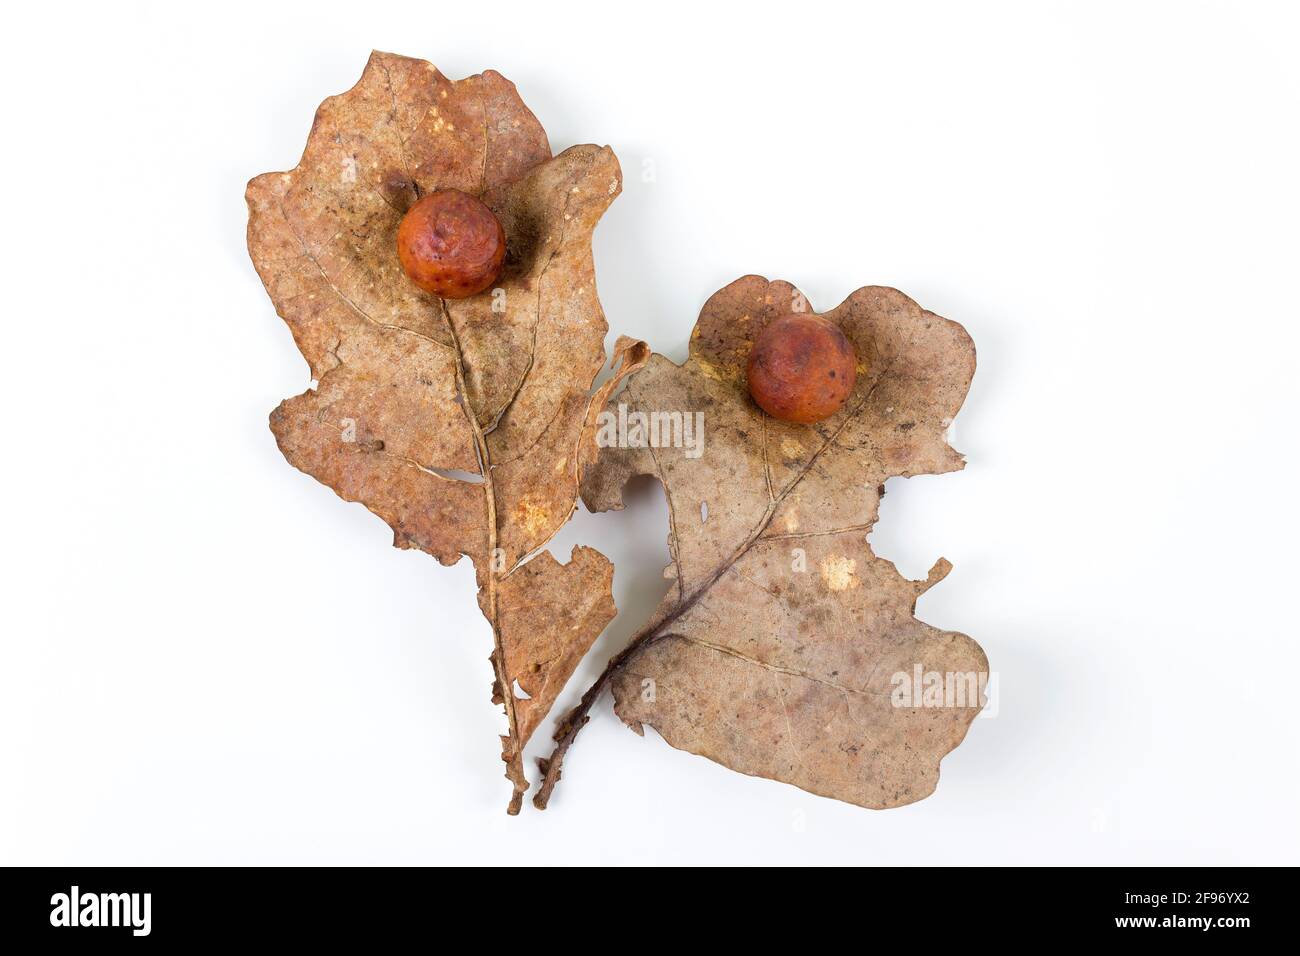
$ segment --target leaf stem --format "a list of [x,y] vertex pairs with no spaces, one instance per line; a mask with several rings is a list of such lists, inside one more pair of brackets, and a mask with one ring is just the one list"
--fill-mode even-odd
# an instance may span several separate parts
[[618,671],[643,651],[666,635],[657,632],[660,624],[656,624],[634,636],[624,648],[608,662],[603,672],[584,694],[578,705],[571,710],[558,725],[554,737],[556,744],[550,758],[539,758],[538,762],[542,777],[539,788],[533,799],[534,806],[540,810],[546,810],[551,793],[560,778],[564,756],[579,732],[590,720],[590,710]]
[[529,787],[523,771],[522,754],[512,688],[507,676],[503,639],[499,619],[497,584],[494,564],[498,539],[495,493],[487,444],[466,388],[461,346],[445,300],[440,299],[440,304],[455,350],[456,378],[464,413],[471,429],[483,479],[487,514],[487,540],[483,566],[487,599],[486,615],[493,631],[494,650],[491,656],[494,672],[496,691],[503,703],[508,723],[508,734],[504,739],[502,758],[507,765],[505,777],[512,783],[513,791],[507,810],[508,815],[517,815],[521,808],[523,795]]

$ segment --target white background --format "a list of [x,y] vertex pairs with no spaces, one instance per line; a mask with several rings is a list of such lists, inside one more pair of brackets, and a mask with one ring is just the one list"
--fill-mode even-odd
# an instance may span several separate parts
[[[1281,6],[1229,4],[864,4],[461,3],[161,4],[79,9],[51,3],[10,9],[1,60],[4,118],[3,615],[0,649],[0,863],[397,863],[1300,863],[1297,687],[1295,434],[1300,196],[1300,22]],[[246,258],[243,185],[253,174],[294,166],[318,102],[353,85],[372,47],[429,58],[455,78],[492,66],[516,81],[558,150],[578,142],[610,143],[622,159],[627,184],[595,235],[600,292],[612,326],[679,360],[701,303],[745,272],[794,280],[822,311],[862,284],[892,284],[972,332],[980,365],[953,442],[970,460],[964,473],[890,482],[873,546],[917,578],[942,554],[956,570],[920,602],[922,619],[975,636],[1000,676],[998,715],[976,721],[929,800],[875,813],[739,774],[626,731],[604,702],[572,752],[550,810],[509,819],[495,736],[504,721],[488,701],[490,634],[474,603],[471,569],[392,549],[387,527],[283,462],[265,422],[271,407],[308,386],[308,371]],[[666,555],[663,497],[652,484],[626,513],[577,517],[552,550],[590,542],[615,560],[619,617],[560,700],[567,707],[658,598]]]

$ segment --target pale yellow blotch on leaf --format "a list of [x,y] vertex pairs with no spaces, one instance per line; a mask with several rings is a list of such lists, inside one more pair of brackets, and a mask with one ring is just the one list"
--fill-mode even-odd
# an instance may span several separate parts
[[535,495],[527,495],[520,499],[515,509],[516,515],[526,531],[530,536],[537,535],[545,529],[550,518],[550,514],[544,503],[545,499]]
[[696,359],[696,365],[699,371],[707,377],[719,381],[725,380],[722,375],[715,366],[701,359]]
[[822,561],[820,565],[822,579],[831,591],[844,591],[857,585],[858,581],[855,574],[857,564],[855,560],[840,556],[833,556]]

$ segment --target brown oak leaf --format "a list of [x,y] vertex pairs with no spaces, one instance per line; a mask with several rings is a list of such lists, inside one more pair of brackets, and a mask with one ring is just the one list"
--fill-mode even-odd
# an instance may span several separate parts
[[[632,423],[619,438],[626,447],[607,447],[583,477],[582,496],[592,512],[621,508],[623,487],[635,475],[654,475],[661,481],[670,509],[670,590],[649,621],[561,724],[534,803],[545,808],[567,750],[604,686],[612,687],[617,714],[635,730],[649,723],[671,744],[742,772],[790,783],[812,792],[874,809],[897,806],[927,797],[937,785],[940,759],[960,743],[981,706],[988,665],[982,649],[966,635],[935,629],[914,618],[916,598],[948,573],[949,563],[941,558],[925,581],[909,581],[867,544],[887,477],[950,472],[964,465],[945,434],[964,399],[975,368],[974,346],[962,326],[924,310],[898,290],[862,287],[826,315],[852,341],[860,362],[855,390],[841,411],[814,426],[783,423],[760,411],[746,393],[746,360],[755,337],[774,317],[807,309],[806,299],[790,284],[749,275],[720,290],[705,305],[691,338],[689,358],[681,367],[656,354],[609,405],[610,415]],[[653,435],[698,412],[704,423],[703,447],[678,447]],[[932,673],[953,689],[934,695]]]
[[[510,812],[517,812],[527,783],[522,770],[522,749],[580,659],[613,615],[610,562],[593,549],[576,547],[567,565],[539,551],[571,516],[597,413],[620,380],[649,357],[643,344],[621,337],[615,349],[619,372],[593,394],[590,389],[605,360],[606,323],[596,292],[591,246],[592,229],[622,186],[619,165],[609,148],[578,145],[552,158],[545,132],[508,80],[491,71],[452,82],[426,61],[375,52],[356,87],[321,104],[297,168],[255,177],[247,187],[249,252],[271,298],[310,367],[315,387],[281,404],[271,415],[271,427],[285,458],[350,501],[360,502],[392,526],[396,547],[422,549],[447,565],[468,554],[476,567],[480,606],[493,628],[493,699],[504,705],[509,725],[502,752],[513,787]],[[418,290],[403,274],[394,249],[397,226],[411,203],[430,190],[451,187],[479,196],[497,214],[507,234],[506,264],[494,289],[469,299],[446,301]]]

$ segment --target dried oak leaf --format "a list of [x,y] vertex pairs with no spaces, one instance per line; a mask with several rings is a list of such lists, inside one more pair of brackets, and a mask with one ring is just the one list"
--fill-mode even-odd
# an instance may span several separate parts
[[762,413],[747,395],[746,361],[755,336],[776,316],[806,309],[806,299],[788,283],[748,275],[719,291],[704,305],[682,367],[655,354],[608,409],[630,422],[625,443],[636,444],[657,413],[702,414],[706,430],[702,453],[679,447],[608,447],[582,480],[583,498],[592,511],[622,508],[622,490],[632,476],[654,475],[662,482],[670,510],[671,589],[646,626],[560,726],[536,804],[545,806],[567,749],[605,683],[612,687],[617,714],[637,732],[649,723],[674,747],[699,754],[738,771],[794,784],[808,791],[876,809],[922,800],[935,789],[941,758],[959,744],[983,701],[979,683],[962,706],[893,706],[894,675],[935,672],[977,678],[987,673],[986,655],[971,638],[925,625],[914,617],[916,599],[950,570],[941,558],[924,582],[906,580],[867,544],[886,478],[959,470],[964,461],[946,442],[945,432],[963,401],[975,368],[974,346],[962,326],[934,315],[894,289],[863,287],[827,314],[853,342],[860,362],[855,390],[839,413],[815,426],[784,423]]
[[[316,387],[282,403],[271,415],[271,429],[290,463],[383,518],[393,528],[396,547],[422,549],[448,565],[468,554],[476,567],[480,606],[494,629],[494,700],[504,705],[509,725],[502,752],[514,790],[509,810],[516,813],[527,784],[522,771],[522,748],[580,659],[615,612],[610,590],[613,566],[597,551],[578,547],[564,566],[545,552],[526,562],[568,520],[576,505],[581,450],[590,445],[595,416],[618,381],[648,358],[644,344],[621,338],[615,349],[621,372],[593,394],[590,389],[605,360],[606,322],[597,297],[591,250],[592,229],[622,186],[618,162],[609,148],[577,145],[552,159],[545,132],[507,79],[492,71],[452,82],[426,61],[375,52],[356,87],[321,104],[297,168],[254,178],[248,188],[250,254],[271,298],[311,368]],[[478,196],[498,215],[508,236],[505,266],[494,290],[468,299],[446,301],[418,290],[404,275],[396,257],[395,234],[403,214],[421,194],[450,186]]]

